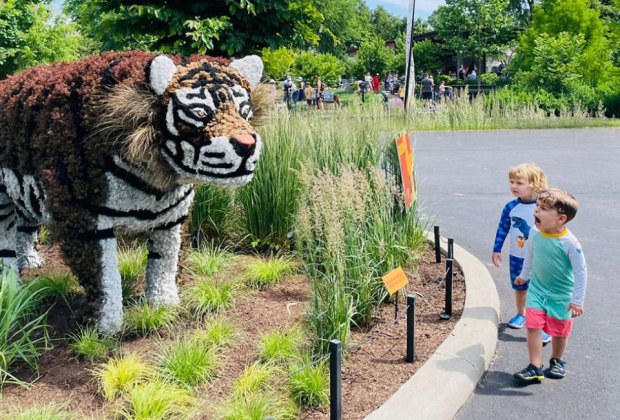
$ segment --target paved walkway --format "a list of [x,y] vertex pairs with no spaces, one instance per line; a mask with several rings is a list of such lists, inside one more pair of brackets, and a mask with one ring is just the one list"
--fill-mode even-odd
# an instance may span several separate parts
[[[606,129],[584,129],[417,133],[415,151],[417,179],[424,214],[435,215],[443,236],[454,237],[456,242],[484,262],[495,279],[501,302],[498,355],[485,377],[459,414],[459,419],[513,419],[532,418],[544,415],[555,419],[620,418],[620,370],[616,363],[620,341],[620,323],[616,318],[620,285],[617,279],[618,251],[614,241],[619,232],[620,220],[620,128]],[[589,279],[585,316],[577,320],[566,354],[568,375],[561,381],[545,380],[544,384],[518,388],[512,380],[512,373],[527,365],[525,331],[506,329],[505,323],[514,313],[513,295],[509,285],[507,268],[493,269],[489,260],[498,219],[503,205],[511,198],[507,182],[508,168],[522,162],[536,162],[547,172],[551,185],[566,189],[574,193],[581,204],[577,218],[568,225],[582,243],[588,263]]]

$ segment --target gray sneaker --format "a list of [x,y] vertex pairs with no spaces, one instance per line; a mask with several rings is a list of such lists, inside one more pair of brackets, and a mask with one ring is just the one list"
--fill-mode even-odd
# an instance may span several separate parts
[[566,373],[565,366],[567,362],[561,359],[553,358],[550,361],[550,366],[546,372],[546,377],[554,379],[561,379],[565,377]]

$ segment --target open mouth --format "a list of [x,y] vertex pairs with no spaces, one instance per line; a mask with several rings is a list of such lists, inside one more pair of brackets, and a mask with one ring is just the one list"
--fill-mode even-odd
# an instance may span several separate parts
[[540,224],[541,222],[541,220],[537,217],[535,216],[534,218],[535,224]]

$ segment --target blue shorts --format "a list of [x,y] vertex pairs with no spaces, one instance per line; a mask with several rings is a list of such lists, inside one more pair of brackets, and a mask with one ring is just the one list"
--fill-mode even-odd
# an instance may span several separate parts
[[517,276],[521,273],[522,268],[524,259],[519,257],[516,257],[511,255],[509,256],[510,268],[510,273],[511,285],[514,290],[528,290],[529,280],[524,284],[520,285],[515,284],[515,280]]

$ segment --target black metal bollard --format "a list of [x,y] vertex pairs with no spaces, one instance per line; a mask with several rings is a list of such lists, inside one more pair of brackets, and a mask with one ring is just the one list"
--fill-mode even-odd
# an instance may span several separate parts
[[408,294],[407,297],[407,337],[406,358],[406,362],[413,363],[415,358],[415,295]]
[[434,239],[435,253],[436,263],[440,263],[441,262],[440,241],[440,237],[439,226],[434,226]]
[[447,320],[451,318],[452,312],[452,300],[453,278],[453,259],[447,259],[446,262],[445,293],[445,308],[444,313],[440,314],[440,319]]
[[330,420],[341,420],[342,409],[341,370],[342,359],[341,358],[341,342],[338,340],[331,340],[329,344],[330,358]]
[[448,251],[447,256],[448,254],[447,258],[452,259],[454,258],[454,254],[453,256],[454,251],[453,246],[454,248],[454,239],[452,238],[448,238],[447,241],[447,249]]

